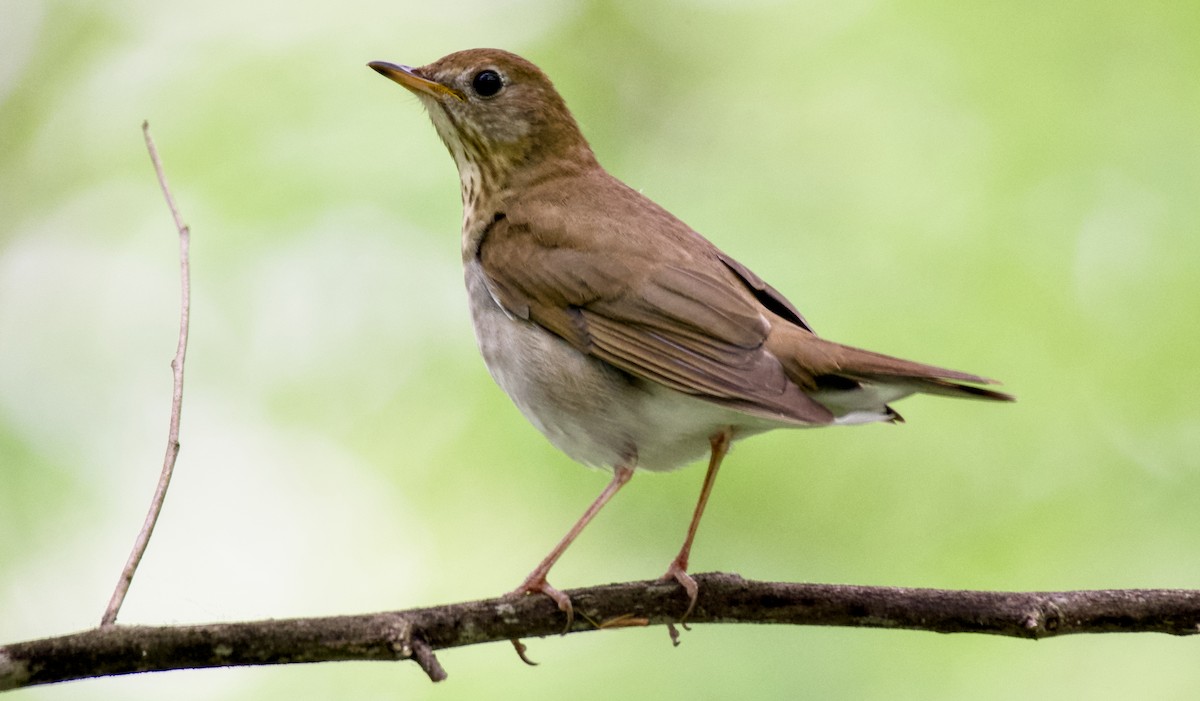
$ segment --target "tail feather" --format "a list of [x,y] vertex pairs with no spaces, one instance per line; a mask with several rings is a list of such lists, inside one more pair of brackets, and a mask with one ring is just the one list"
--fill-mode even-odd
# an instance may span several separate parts
[[[867,382],[906,385],[911,387],[914,393],[918,393],[958,398],[998,401],[1015,401],[1015,397],[1009,394],[981,387],[974,386],[940,378],[887,375],[876,375],[857,378]],[[990,384],[999,384],[994,380],[986,380]]]
[[837,395],[854,394],[868,386],[875,390],[867,393],[885,401],[891,401],[915,393],[998,401],[1015,401],[1012,395],[972,385],[1000,384],[994,380],[977,375],[902,359],[825,340],[799,329],[792,331],[787,333],[770,335],[768,343],[777,356],[784,359],[784,368],[789,378],[807,391],[821,395]]

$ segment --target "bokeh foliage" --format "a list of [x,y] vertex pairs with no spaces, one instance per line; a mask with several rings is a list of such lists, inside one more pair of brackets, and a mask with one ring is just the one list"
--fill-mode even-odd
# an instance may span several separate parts
[[[0,640],[64,633],[96,624],[149,497],[165,438],[177,305],[174,233],[140,140],[141,119],[150,120],[193,237],[194,310],[179,475],[122,621],[206,621],[390,609],[490,596],[514,587],[604,484],[605,476],[576,467],[545,443],[492,384],[474,350],[458,268],[459,193],[453,166],[416,101],[363,65],[372,58],[419,64],[467,46],[509,47],[545,67],[567,98],[602,161],[786,292],[820,332],[837,340],[998,377],[1021,399],[1011,407],[919,399],[899,405],[908,425],[769,434],[739,445],[725,465],[692,564],[767,579],[1000,589],[1200,587],[1200,412],[1194,400],[1200,307],[1200,5],[1193,3],[876,1],[805,3],[651,0],[640,2],[176,2],[114,0],[105,3],[5,2],[0,6],[0,546]],[[699,626],[673,651],[663,630],[625,630],[531,643],[539,669],[525,669],[503,644],[442,654],[452,679],[435,690],[412,665],[344,665],[183,673],[80,683],[25,692],[23,698],[561,698],[730,698],[1194,698],[1197,640],[1110,636],[1040,642],[896,632]],[[697,468],[637,478],[554,571],[559,587],[658,576],[679,543],[702,475]]]

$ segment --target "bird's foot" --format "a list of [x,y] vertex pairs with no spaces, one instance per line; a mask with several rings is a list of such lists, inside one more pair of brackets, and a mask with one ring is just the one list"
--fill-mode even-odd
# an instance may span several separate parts
[[677,557],[670,565],[667,571],[659,580],[665,582],[673,580],[681,585],[689,597],[689,606],[679,621],[687,630],[686,622],[696,605],[698,597],[698,583],[686,571],[686,562],[683,562]]
[[[563,634],[567,633],[572,626],[574,617],[573,606],[570,599],[566,594],[550,585],[546,580],[544,572],[535,571],[529,575],[523,583],[506,596],[513,598],[520,598],[530,594],[543,594],[555,602],[560,610],[566,614],[566,624],[563,630]],[[526,646],[518,639],[510,639],[517,654],[524,663],[531,666],[537,666],[526,654]]]
[[564,628],[564,634],[569,631],[573,623],[574,615],[572,602],[566,594],[550,585],[546,580],[544,573],[536,571],[529,575],[523,583],[509,594],[510,597],[519,598],[529,594],[543,594],[555,602],[560,610],[566,614],[566,624]]

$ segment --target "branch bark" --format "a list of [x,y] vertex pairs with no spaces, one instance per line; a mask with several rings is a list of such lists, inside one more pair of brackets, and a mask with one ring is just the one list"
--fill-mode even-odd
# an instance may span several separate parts
[[[433,652],[454,647],[563,633],[564,617],[547,597],[532,596],[519,599],[500,598],[387,613],[187,626],[107,626],[79,633],[0,647],[0,690],[94,677],[189,668],[320,662],[342,660],[415,660],[435,682],[446,677]],[[1187,636],[1200,632],[1200,590],[1108,590],[1052,592],[997,592],[761,582],[721,573],[695,575],[701,594],[689,623],[761,623],[905,629],[945,633],[981,633],[1033,639],[1081,633],[1154,632]],[[642,581],[570,590],[578,617],[568,632],[575,633],[609,628],[669,624],[683,614],[688,600],[674,583]]]

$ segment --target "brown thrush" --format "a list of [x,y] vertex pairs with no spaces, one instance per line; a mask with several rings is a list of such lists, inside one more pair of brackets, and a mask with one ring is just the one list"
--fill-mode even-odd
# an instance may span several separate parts
[[975,375],[912,362],[822,340],[783,295],[668,212],[603,170],[552,82],[532,63],[500,49],[458,51],[419,69],[377,61],[368,65],[419,97],[458,166],[463,204],[462,255],[470,306],[479,348],[492,376],[522,412],[555,446],[580,463],[612,469],[613,479],[575,525],[514,592],[547,594],[571,617],[570,598],[547,583],[547,573],[577,535],[637,469],[669,471],[710,452],[708,470],[684,543],[662,579],[679,581],[689,596],[689,614],[697,599],[697,583],[686,573],[690,549],[722,459],[732,441],[772,429],[901,421],[888,403],[915,393],[1009,401],[1009,395],[961,383],[993,383]]

